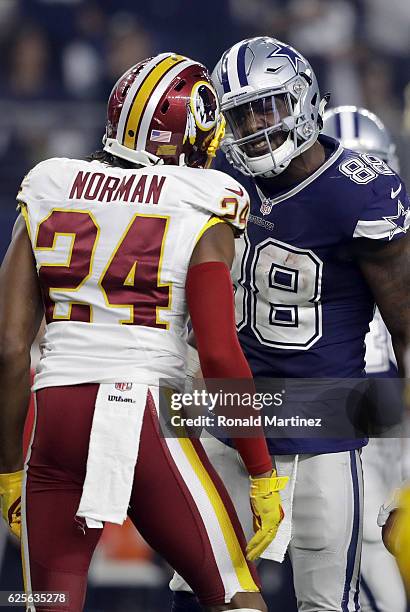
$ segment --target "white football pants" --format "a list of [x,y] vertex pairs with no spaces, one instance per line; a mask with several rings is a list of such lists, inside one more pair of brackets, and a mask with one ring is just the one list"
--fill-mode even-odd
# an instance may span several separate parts
[[[362,535],[363,495],[362,470],[359,450],[315,455],[300,455],[293,502],[292,535],[288,549],[293,569],[295,590],[299,612],[357,612],[359,608],[359,578]],[[248,540],[253,534],[252,518],[249,502],[249,482],[247,474],[235,450],[213,438],[202,438],[202,443],[214,467],[221,477],[233,501]],[[178,575],[174,575],[170,585],[172,590],[191,590]]]

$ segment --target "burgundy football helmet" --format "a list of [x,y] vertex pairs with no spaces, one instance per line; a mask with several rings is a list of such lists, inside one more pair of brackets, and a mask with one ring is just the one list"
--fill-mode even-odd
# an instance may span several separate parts
[[117,82],[112,91],[108,102],[106,131],[103,141],[105,151],[136,164],[147,165],[162,163],[195,167],[208,167],[217,149],[224,130],[224,121],[219,109],[218,99],[207,70],[203,65],[183,56],[172,53],[162,53],[152,58],[148,58],[129,69]]

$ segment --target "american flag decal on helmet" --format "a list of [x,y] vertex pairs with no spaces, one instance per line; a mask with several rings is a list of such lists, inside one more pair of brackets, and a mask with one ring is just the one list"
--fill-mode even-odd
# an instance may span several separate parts
[[172,135],[172,131],[164,131],[152,129],[151,131],[150,140],[153,141],[165,143],[169,143],[171,139]]

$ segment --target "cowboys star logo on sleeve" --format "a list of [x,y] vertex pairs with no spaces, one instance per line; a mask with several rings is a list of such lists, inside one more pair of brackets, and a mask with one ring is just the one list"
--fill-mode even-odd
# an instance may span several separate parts
[[410,208],[405,209],[401,201],[398,199],[397,206],[397,214],[389,216],[383,216],[384,220],[391,224],[392,228],[390,229],[389,236],[390,241],[396,234],[401,233],[406,233],[409,227],[410,221]]

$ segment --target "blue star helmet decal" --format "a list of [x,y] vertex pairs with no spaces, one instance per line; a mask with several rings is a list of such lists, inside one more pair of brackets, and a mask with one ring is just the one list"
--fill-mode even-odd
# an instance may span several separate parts
[[390,241],[396,233],[406,233],[408,229],[407,219],[410,213],[410,208],[405,209],[401,201],[399,199],[398,202],[397,215],[382,217],[393,226],[390,232],[389,237]]
[[276,49],[267,56],[268,58],[275,57],[283,57],[287,58],[292,65],[296,73],[298,72],[298,62],[304,62],[304,58],[297,51],[291,47],[278,42],[276,45]]

